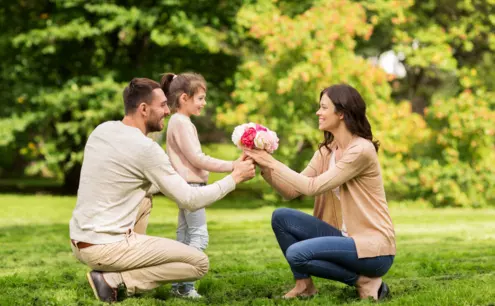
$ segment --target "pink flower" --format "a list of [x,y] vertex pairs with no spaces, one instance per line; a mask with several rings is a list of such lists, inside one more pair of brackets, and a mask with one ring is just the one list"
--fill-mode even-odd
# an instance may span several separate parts
[[267,151],[271,154],[278,148],[279,144],[279,140],[276,133],[270,130],[262,125],[250,122],[251,123],[242,124],[236,127],[233,132],[231,137],[234,144],[240,149],[246,148],[253,149],[255,148]]
[[278,138],[276,133],[272,131],[269,131],[270,135],[271,133],[272,139],[272,143],[271,147],[272,151],[271,153],[273,153],[273,151],[277,150],[279,145],[279,138]]
[[254,140],[256,136],[256,132],[257,133],[255,128],[250,127],[245,130],[241,138],[241,144],[250,149],[253,149],[254,147]]
[[266,130],[268,129],[263,126],[259,124],[256,124],[256,131],[268,131]]
[[267,130],[268,131],[259,131],[256,136],[254,141],[256,148],[260,149],[265,150],[269,153],[273,153],[278,147],[278,142],[279,140],[275,133]]

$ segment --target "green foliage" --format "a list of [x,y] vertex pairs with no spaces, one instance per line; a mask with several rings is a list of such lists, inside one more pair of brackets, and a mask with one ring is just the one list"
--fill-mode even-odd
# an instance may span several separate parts
[[495,160],[494,147],[495,106],[494,102],[495,88],[492,81],[493,70],[490,66],[495,45],[493,44],[495,29],[493,4],[486,1],[471,0],[461,1],[442,0],[444,1],[418,1],[407,11],[402,20],[397,19],[394,23],[393,38],[396,50],[404,52],[408,73],[407,79],[400,82],[413,104],[420,101],[424,106],[414,108],[420,112],[424,109],[425,119],[428,125],[429,133],[421,149],[411,153],[422,166],[415,171],[404,174],[409,178],[411,190],[409,196],[428,199],[434,206],[466,206],[479,207],[495,204],[494,171],[492,165]]
[[311,150],[315,150],[317,143],[321,142],[322,135],[315,127],[317,121],[315,113],[318,107],[318,92],[334,83],[348,83],[357,88],[368,104],[369,116],[377,138],[381,140],[383,153],[381,157],[387,189],[396,190],[405,184],[400,181],[404,173],[417,168],[409,156],[413,146],[417,145],[425,136],[427,131],[414,132],[420,127],[426,129],[425,123],[420,116],[413,114],[408,103],[393,104],[390,99],[391,89],[387,81],[388,77],[383,71],[355,53],[356,39],[368,39],[373,31],[373,22],[367,22],[366,11],[362,5],[348,1],[321,1],[302,14],[292,17],[285,15],[272,1],[259,1],[254,5],[244,7],[239,13],[239,23],[249,26],[249,33],[252,37],[260,40],[264,48],[263,54],[247,55],[236,76],[236,90],[232,93],[233,103],[227,103],[217,117],[219,122],[230,128],[236,124],[248,121],[260,122],[277,131],[281,139],[280,154],[284,161],[289,162],[294,168],[301,168],[307,161],[300,158],[303,150],[309,146]]
[[[103,121],[122,118],[123,112],[121,93],[125,84],[133,77],[146,77],[158,79],[161,73],[169,71],[179,72],[193,70],[202,73],[208,81],[216,85],[210,87],[209,96],[217,101],[225,98],[231,85],[224,81],[234,74],[236,63],[233,46],[236,42],[235,31],[231,29],[235,14],[242,3],[235,1],[216,3],[201,1],[194,4],[188,1],[106,1],[50,1],[44,0],[3,7],[0,23],[7,31],[0,34],[0,55],[2,59],[2,68],[0,74],[0,89],[5,106],[0,112],[0,146],[2,151],[19,158],[22,162],[19,169],[29,175],[38,175],[65,179],[68,184],[74,184],[82,157],[84,143],[90,131]],[[13,168],[13,160],[4,167]]]
[[55,175],[68,172],[74,165],[82,163],[83,151],[86,139],[95,127],[102,122],[111,119],[120,119],[123,115],[123,104],[121,100],[121,91],[124,84],[119,84],[110,78],[102,79],[97,78],[86,85],[74,81],[64,85],[62,90],[42,93],[38,96],[33,98],[33,102],[36,106],[27,116],[26,121],[33,117],[25,131],[36,135],[29,142],[27,147],[20,150],[21,155],[28,155],[34,161],[25,169],[28,173],[33,175],[42,173]]
[[427,199],[432,201],[436,206],[465,206],[480,207],[495,203],[495,169],[492,164],[495,159],[495,102],[495,95],[485,93],[481,91],[474,94],[469,91],[465,91],[458,97],[444,101],[440,100],[433,102],[432,107],[428,109],[426,118],[433,130],[430,155],[424,158],[424,167],[419,175],[423,192]]
[[[97,124],[122,117],[121,92],[125,83],[136,76],[158,79],[162,72],[196,71],[203,74],[209,83],[207,116],[198,120],[200,134],[216,135],[219,128],[223,130],[225,143],[235,125],[249,121],[265,124],[280,135],[281,145],[276,155],[296,170],[302,169],[323,137],[315,127],[319,91],[332,84],[344,82],[356,87],[365,99],[375,138],[381,141],[380,158],[387,195],[390,199],[415,200],[427,199],[435,206],[467,206],[478,207],[494,205],[494,164],[495,28],[495,7],[491,0],[392,1],[386,0],[318,0],[290,1],[286,0],[186,1],[182,0],[146,1],[120,1],[42,0],[6,4],[0,8],[0,24],[4,30],[0,35],[0,88],[3,104],[0,110],[0,155],[0,175],[12,178],[24,174],[65,180],[65,187],[74,189],[86,137]],[[387,74],[369,59],[389,50],[403,53],[407,76],[401,80]],[[258,178],[251,187],[264,197],[276,200]]]
[[[270,1],[258,1],[254,4],[247,5],[239,12],[238,22],[245,27],[251,37],[260,41],[263,48],[260,52],[245,55],[236,77],[236,88],[232,95],[232,101],[224,105],[217,117],[220,123],[228,127],[247,121],[260,122],[277,131],[281,137],[280,157],[296,169],[301,169],[307,161],[299,157],[310,146],[312,151],[323,137],[315,128],[316,120],[313,114],[317,107],[317,93],[329,85],[342,82],[351,84],[360,91],[368,105],[368,115],[377,139],[382,142],[380,157],[386,189],[390,198],[403,199],[428,199],[436,206],[468,206],[477,207],[494,204],[493,171],[489,164],[495,162],[493,136],[494,116],[490,84],[477,75],[477,69],[469,67],[487,66],[472,56],[486,48],[491,48],[481,36],[490,41],[494,29],[489,16],[478,9],[483,8],[490,10],[483,1],[465,1],[450,9],[450,1],[437,2],[389,1],[318,1],[305,11],[295,15],[285,14],[283,4]],[[379,49],[392,47],[405,55],[408,77],[404,80],[395,80],[363,58],[360,52],[370,55],[371,43]],[[423,112],[416,94],[435,101],[424,118],[411,111]],[[459,89],[482,88],[468,99]],[[448,17],[453,14],[460,19],[447,30]],[[384,45],[373,36],[375,30],[388,45]],[[404,96],[399,93],[402,87],[410,94]],[[446,116],[444,121],[435,120],[436,116]],[[484,61],[491,60],[490,56],[484,55]],[[467,26],[476,22],[480,27]],[[463,158],[451,158],[452,153]]]

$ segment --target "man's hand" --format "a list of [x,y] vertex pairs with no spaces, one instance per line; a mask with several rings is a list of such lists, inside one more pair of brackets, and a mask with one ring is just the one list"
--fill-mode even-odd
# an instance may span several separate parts
[[237,184],[252,179],[255,175],[255,166],[253,160],[249,159],[249,160],[240,161],[234,165],[234,169],[231,175]]

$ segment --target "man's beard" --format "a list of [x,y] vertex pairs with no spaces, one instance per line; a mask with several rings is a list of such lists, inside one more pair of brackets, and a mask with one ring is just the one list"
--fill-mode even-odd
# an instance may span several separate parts
[[146,122],[146,129],[148,133],[157,132],[161,131],[162,129],[161,125],[160,127],[161,120],[159,119],[154,118],[150,118],[150,120]]

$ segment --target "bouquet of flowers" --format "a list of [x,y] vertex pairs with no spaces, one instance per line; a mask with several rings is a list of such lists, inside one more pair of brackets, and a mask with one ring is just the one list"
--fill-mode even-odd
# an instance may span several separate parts
[[276,133],[263,126],[259,124],[252,123],[248,123],[237,126],[234,130],[232,136],[232,141],[237,147],[241,149],[246,148],[253,149],[255,148],[264,150],[271,154],[278,148],[278,144],[279,140]]

